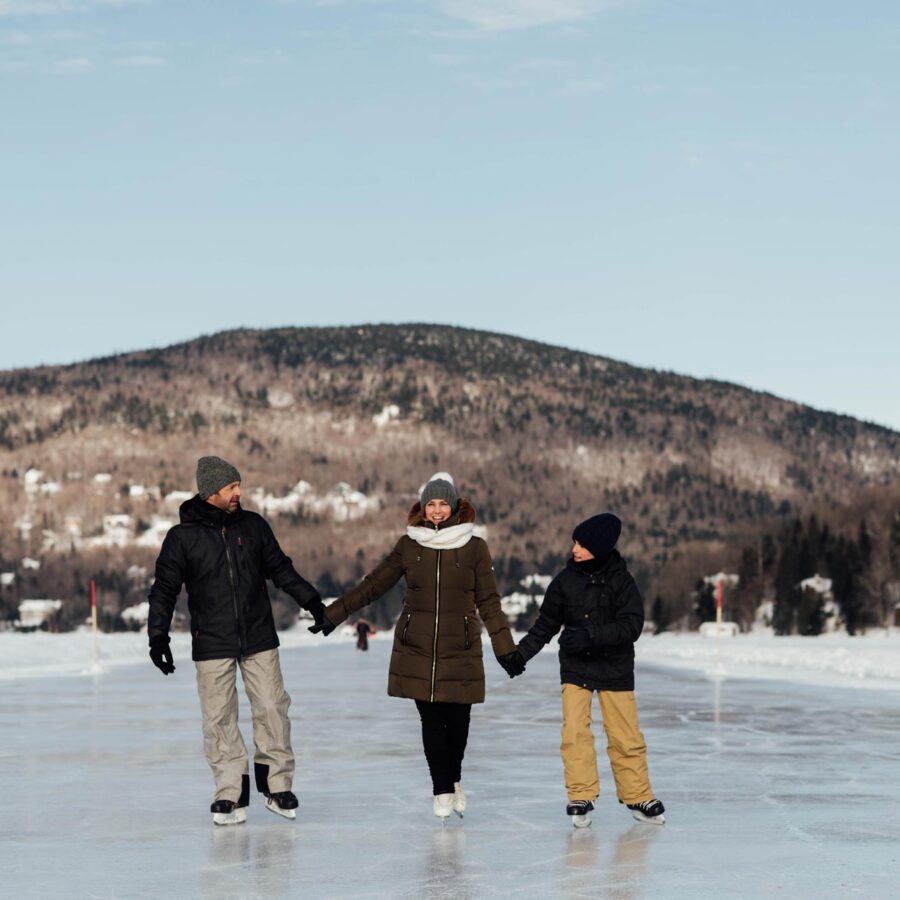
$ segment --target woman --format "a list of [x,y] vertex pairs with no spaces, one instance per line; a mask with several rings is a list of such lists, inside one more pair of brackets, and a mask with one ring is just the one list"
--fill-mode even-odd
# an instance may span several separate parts
[[407,530],[390,553],[360,584],[326,607],[325,616],[332,627],[340,624],[352,613],[373,602],[405,576],[408,585],[404,606],[395,628],[387,694],[415,700],[421,719],[423,745],[433,784],[433,811],[443,820],[454,810],[461,818],[467,804],[461,785],[461,766],[467,742],[471,704],[484,702],[485,688],[480,625],[476,613],[486,627],[496,656],[512,678],[524,668],[501,608],[489,551],[484,540],[474,536],[475,509],[465,498],[459,498],[451,476],[441,472],[428,481],[409,514]]

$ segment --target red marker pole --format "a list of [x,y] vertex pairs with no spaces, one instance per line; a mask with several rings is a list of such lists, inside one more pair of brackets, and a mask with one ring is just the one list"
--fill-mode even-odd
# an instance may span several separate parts
[[98,646],[97,642],[98,626],[96,595],[96,585],[93,578],[90,583],[91,589],[91,613],[93,644],[93,659],[95,667],[98,665]]
[[716,599],[716,648],[717,660],[720,654],[720,637],[722,624],[723,610],[723,604],[724,582],[722,578],[717,582]]

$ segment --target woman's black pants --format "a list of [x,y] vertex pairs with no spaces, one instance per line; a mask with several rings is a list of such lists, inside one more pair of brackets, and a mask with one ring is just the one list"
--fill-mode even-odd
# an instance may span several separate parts
[[461,781],[461,767],[467,743],[471,708],[471,704],[415,701],[421,720],[423,745],[432,780],[434,795],[454,792],[454,783]]

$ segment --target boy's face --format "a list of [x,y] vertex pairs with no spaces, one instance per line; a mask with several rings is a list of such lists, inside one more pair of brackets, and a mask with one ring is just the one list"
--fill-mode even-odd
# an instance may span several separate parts
[[585,562],[595,558],[591,552],[582,546],[579,542],[575,541],[572,550],[572,555],[576,563],[577,562]]

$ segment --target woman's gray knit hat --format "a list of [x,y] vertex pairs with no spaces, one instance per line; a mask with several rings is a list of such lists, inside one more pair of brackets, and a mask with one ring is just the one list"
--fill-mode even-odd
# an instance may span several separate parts
[[204,456],[198,460],[197,469],[197,481],[199,496],[204,501],[227,485],[241,481],[241,475],[235,467],[226,461],[216,456]]
[[451,507],[453,512],[457,511],[459,497],[451,475],[445,472],[439,472],[432,476],[420,491],[420,505],[423,510],[429,501],[439,499],[446,501]]

